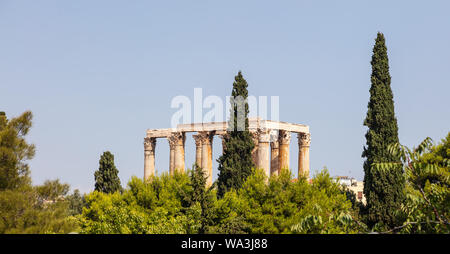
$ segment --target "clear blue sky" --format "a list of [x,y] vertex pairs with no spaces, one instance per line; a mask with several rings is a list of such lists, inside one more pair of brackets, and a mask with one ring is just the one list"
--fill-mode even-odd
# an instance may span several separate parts
[[[122,184],[126,184],[132,175],[143,177],[143,139],[146,128],[168,128],[175,109],[170,108],[170,100],[177,95],[193,96],[193,87],[202,87],[204,96],[213,95],[224,97],[230,95],[234,75],[241,69],[248,82],[250,95],[280,96],[281,121],[308,124],[312,133],[311,168],[313,172],[327,166],[332,175],[351,175],[361,180],[363,176],[361,152],[364,144],[366,128],[362,124],[366,113],[369,94],[372,49],[377,31],[384,32],[387,42],[400,141],[407,146],[415,145],[428,135],[438,142],[450,129],[450,28],[449,1],[206,1],[18,1],[0,0],[0,110],[6,111],[9,117],[16,116],[26,110],[34,112],[34,125],[27,140],[37,145],[37,153],[31,164],[33,182],[38,185],[45,180],[58,178],[85,192],[94,189],[94,175],[101,152],[109,150],[114,154]],[[167,171],[169,152],[167,141],[158,139],[156,165],[158,172]],[[195,145],[189,135],[186,142],[186,165],[190,166],[195,160]],[[297,171],[297,142],[294,136],[291,147],[291,166]],[[220,138],[214,140],[214,161],[221,149]]]

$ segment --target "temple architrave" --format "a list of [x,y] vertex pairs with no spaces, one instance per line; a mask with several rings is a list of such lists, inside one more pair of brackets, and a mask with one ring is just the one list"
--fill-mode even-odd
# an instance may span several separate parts
[[[212,165],[212,145],[214,136],[218,136],[222,138],[222,149],[225,149],[224,144],[224,137],[227,133],[228,122],[211,122],[206,123],[179,124],[177,128],[159,129],[151,129],[147,130],[144,140],[144,180],[155,174],[155,150],[157,138],[164,138],[168,140],[170,149],[170,162],[169,171],[171,175],[176,171],[181,172],[185,172],[185,145],[186,133],[191,132],[197,132],[193,136],[196,148],[196,164],[205,170],[208,176],[207,185],[211,187],[213,174]],[[266,120],[258,118],[249,118],[249,130],[252,134],[255,147],[252,153],[252,158],[256,166],[263,169],[267,176],[279,173],[281,169],[290,168],[289,161],[289,149],[291,138],[291,133],[296,133],[298,140],[298,175],[309,178],[309,157],[310,137],[309,126],[298,124]]]

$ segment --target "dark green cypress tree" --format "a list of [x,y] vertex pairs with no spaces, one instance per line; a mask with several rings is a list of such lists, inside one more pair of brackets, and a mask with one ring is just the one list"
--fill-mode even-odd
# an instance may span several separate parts
[[99,169],[94,173],[95,179],[95,190],[106,193],[113,193],[118,191],[122,191],[120,180],[118,176],[118,170],[114,164],[114,156],[111,152],[107,151],[102,154],[99,161]]
[[369,128],[366,134],[366,145],[361,157],[366,158],[364,165],[364,192],[367,203],[364,213],[368,225],[371,227],[380,222],[389,227],[395,226],[397,224],[394,212],[399,209],[400,205],[404,200],[404,188],[405,184],[401,166],[393,168],[387,172],[378,171],[372,167],[372,163],[389,162],[400,162],[399,158],[391,154],[388,150],[389,144],[399,143],[397,120],[395,116],[394,107],[393,94],[390,86],[391,80],[389,72],[389,67],[387,51],[384,35],[378,32],[373,50],[373,54],[371,62],[372,68],[370,95],[367,114],[364,124]]
[[[225,137],[225,148],[221,157],[217,160],[219,164],[218,168],[219,174],[217,183],[218,185],[218,196],[221,197],[230,189],[239,189],[251,173],[254,166],[251,155],[251,152],[255,145],[253,142],[251,134],[248,129],[249,125],[248,118],[249,109],[247,101],[248,96],[247,83],[240,70],[236,76],[233,85],[231,104],[232,105],[230,115],[229,128]],[[239,98],[242,99],[241,104]]]

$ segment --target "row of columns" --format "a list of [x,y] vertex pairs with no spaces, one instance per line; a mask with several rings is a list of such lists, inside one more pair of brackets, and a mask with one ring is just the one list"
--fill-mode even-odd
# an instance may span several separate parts
[[[255,165],[259,168],[263,168],[267,175],[278,175],[281,169],[289,169],[290,154],[289,149],[291,137],[291,133],[284,130],[279,130],[278,136],[272,137],[269,130],[265,131],[258,131],[253,134],[253,140],[255,144],[254,151],[258,152],[252,155]],[[304,133],[298,133],[299,155],[298,163],[299,167],[299,174],[309,177],[309,158],[310,134]],[[269,148],[269,143],[270,145],[270,151]]]
[[[291,137],[291,132],[279,129],[278,135],[272,136],[270,130],[260,130],[251,134],[256,147],[252,151],[252,158],[254,163],[258,168],[262,168],[267,175],[278,175],[281,169],[289,169],[289,148]],[[203,131],[193,136],[196,146],[196,164],[204,170],[207,176],[207,185],[211,187],[212,181],[212,144],[215,131]],[[170,149],[170,162],[169,171],[172,175],[175,171],[184,172],[185,168],[185,133],[181,132],[174,132],[168,138]],[[310,133],[298,133],[298,143],[299,147],[298,160],[298,173],[299,177],[304,176],[309,178],[309,157],[310,137]],[[155,154],[156,138],[144,138],[144,178],[146,179],[155,174]],[[225,136],[221,134],[223,149],[225,149]]]

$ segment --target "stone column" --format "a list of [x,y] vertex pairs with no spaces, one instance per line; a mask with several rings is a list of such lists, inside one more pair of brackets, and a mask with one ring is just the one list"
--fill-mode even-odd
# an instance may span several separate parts
[[252,136],[252,139],[255,145],[253,149],[252,150],[251,154],[253,163],[257,166],[258,164],[258,150],[259,138],[260,134],[259,131],[254,131],[256,132],[251,132]]
[[169,143],[170,153],[169,167],[169,171],[170,175],[172,175],[174,174],[175,158],[175,148],[176,140],[171,136],[170,135],[167,139]]
[[278,175],[279,171],[279,142],[278,140],[274,140],[270,143],[271,147],[271,175]]
[[144,138],[144,180],[146,180],[151,177],[149,176],[154,176],[155,174],[155,154],[156,138]]
[[202,143],[201,136],[199,135],[193,135],[194,141],[195,139],[196,149],[196,161],[197,166],[202,167]]
[[291,136],[290,132],[282,130],[280,130],[279,133],[279,171],[283,169],[288,169],[289,171],[289,147]]
[[206,174],[207,176],[207,184],[206,182],[207,187],[211,186],[212,184],[212,173],[213,175],[212,168],[212,144],[214,133],[215,132],[211,132],[203,131],[198,134],[202,144],[202,152],[201,159],[202,161],[201,166]]
[[298,133],[299,157],[298,155],[298,177],[304,176],[309,179],[310,175],[309,151],[311,139],[309,133]]
[[214,134],[214,132],[211,132],[210,135],[208,150],[208,161],[207,165],[208,173],[207,184],[206,182],[208,188],[209,187],[212,185],[213,172],[212,167],[212,146]]
[[259,132],[258,147],[258,160],[257,167],[263,169],[267,177],[270,177],[270,151],[269,147],[270,139],[270,135],[268,130],[264,130]]
[[[173,149],[174,159],[172,173],[176,170],[180,172],[184,172],[185,168],[185,155],[184,151],[185,137],[185,133],[181,132],[176,132],[172,133],[169,139],[173,142]],[[171,150],[171,154],[172,156],[172,152]]]
[[175,162],[174,169],[179,171],[180,172],[184,172],[185,168],[185,133],[180,132],[176,134],[176,136],[177,140],[174,151],[175,151]]

